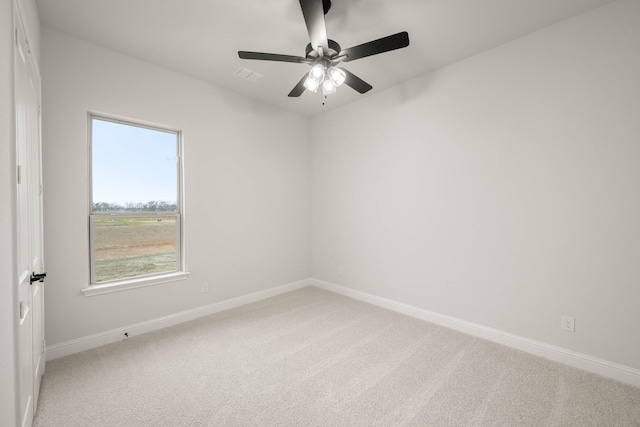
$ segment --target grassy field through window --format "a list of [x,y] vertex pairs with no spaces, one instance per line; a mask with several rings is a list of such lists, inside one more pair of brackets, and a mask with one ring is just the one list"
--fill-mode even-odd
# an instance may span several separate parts
[[158,273],[177,271],[176,239],[178,234],[176,217],[164,217],[134,218],[127,218],[99,218],[94,220],[95,246],[95,279],[97,283],[101,282]]

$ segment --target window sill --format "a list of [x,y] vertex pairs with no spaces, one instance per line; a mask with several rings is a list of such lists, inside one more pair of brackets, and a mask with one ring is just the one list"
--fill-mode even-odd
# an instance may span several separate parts
[[188,279],[190,272],[176,272],[167,274],[119,281],[95,285],[91,285],[81,290],[85,297],[95,296],[103,294],[123,291],[137,288],[157,285],[172,282]]

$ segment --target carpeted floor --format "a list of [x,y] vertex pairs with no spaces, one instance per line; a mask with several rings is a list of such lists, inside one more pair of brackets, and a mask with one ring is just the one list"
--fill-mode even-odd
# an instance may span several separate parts
[[47,363],[34,426],[385,426],[402,425],[431,426],[640,426],[640,389],[626,385],[338,295],[310,287],[235,309]]

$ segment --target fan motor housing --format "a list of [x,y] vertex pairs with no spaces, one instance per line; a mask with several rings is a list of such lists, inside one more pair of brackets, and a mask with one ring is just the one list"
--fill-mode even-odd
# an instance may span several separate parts
[[[339,44],[333,40],[328,39],[328,51],[324,52],[324,56],[331,58],[335,57],[342,50]],[[310,42],[306,47],[305,52],[305,58],[315,59],[319,56],[317,51],[313,49],[313,48]]]

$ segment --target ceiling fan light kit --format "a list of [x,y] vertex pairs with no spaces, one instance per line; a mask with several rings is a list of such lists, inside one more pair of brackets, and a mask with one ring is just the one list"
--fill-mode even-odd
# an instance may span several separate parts
[[327,70],[323,64],[315,64],[312,68],[308,75],[304,81],[304,87],[308,90],[315,93],[322,84],[323,94],[328,95],[336,92],[337,87],[341,86],[344,82],[346,78],[346,74],[341,69],[334,67],[328,68]]
[[311,42],[307,46],[305,50],[305,57],[246,51],[238,51],[240,59],[262,60],[308,64],[312,67],[311,71],[304,75],[287,96],[292,97],[299,97],[305,89],[315,93],[321,85],[324,97],[335,92],[344,83],[363,95],[373,87],[347,70],[337,66],[342,62],[346,62],[406,47],[410,44],[407,32],[402,32],[356,46],[342,50],[338,43],[327,38],[324,16],[329,10],[331,6],[331,0],[299,0],[305,22]]

